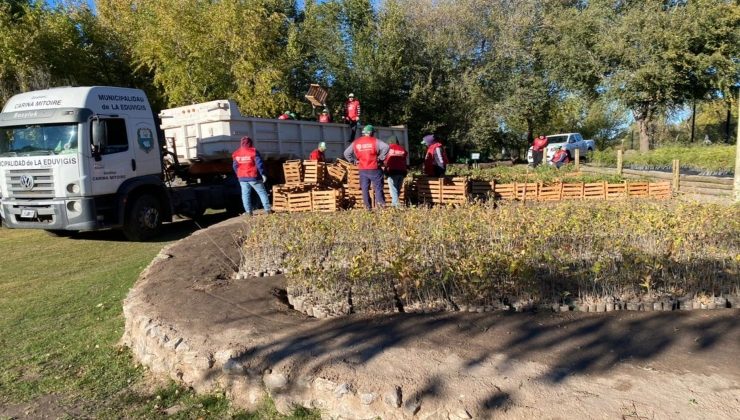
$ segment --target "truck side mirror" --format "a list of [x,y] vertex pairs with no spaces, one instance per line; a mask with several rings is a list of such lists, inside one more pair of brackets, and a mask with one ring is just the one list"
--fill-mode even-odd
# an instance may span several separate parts
[[97,117],[94,117],[92,121],[92,126],[91,151],[93,158],[98,162],[101,158],[101,145],[107,144],[107,137],[106,126],[105,122]]

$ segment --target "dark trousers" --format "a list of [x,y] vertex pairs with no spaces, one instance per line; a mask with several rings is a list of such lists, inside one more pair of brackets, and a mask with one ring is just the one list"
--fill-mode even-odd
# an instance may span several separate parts
[[437,177],[441,177],[445,176],[446,170],[446,168],[438,167],[440,166],[435,165],[434,168],[434,176]]
[[544,151],[537,151],[533,150],[532,154],[533,162],[531,166],[536,167],[541,164],[543,159]]
[[360,185],[363,197],[363,201],[365,208],[369,210],[371,209],[369,189],[371,183],[375,192],[375,201],[376,207],[385,207],[385,202],[383,190],[384,178],[382,171],[379,169],[374,170],[359,170],[360,180]]
[[350,137],[348,140],[349,144],[353,142],[356,136],[356,131],[358,123],[358,121],[349,120],[350,133]]

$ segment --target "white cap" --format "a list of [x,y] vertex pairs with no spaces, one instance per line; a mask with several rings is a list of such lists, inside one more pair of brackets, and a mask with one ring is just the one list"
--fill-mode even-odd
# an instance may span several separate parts
[[354,94],[353,93],[349,93],[348,97],[353,98],[354,96]]

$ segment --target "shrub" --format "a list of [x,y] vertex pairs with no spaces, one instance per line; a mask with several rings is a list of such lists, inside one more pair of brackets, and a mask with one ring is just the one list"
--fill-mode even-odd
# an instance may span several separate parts
[[[673,159],[679,159],[682,168],[697,171],[704,174],[723,175],[734,173],[736,146],[729,145],[695,146],[667,145],[645,153],[634,151],[626,151],[624,155],[624,165],[636,169],[644,169],[671,170]],[[613,148],[594,152],[592,160],[595,164],[613,167],[617,165],[616,152]]]
[[267,263],[276,262],[286,269],[288,283],[296,295],[305,294],[321,300],[348,299],[355,311],[389,311],[398,306],[454,307],[464,305],[493,305],[516,302],[554,302],[565,296],[588,296],[600,299],[655,299],[661,296],[684,296],[699,292],[714,294],[727,293],[738,287],[740,259],[740,207],[640,200],[611,202],[571,202],[527,205],[511,203],[498,206],[470,205],[454,208],[415,208],[375,212],[353,211],[325,214],[312,213],[280,215],[251,219],[245,233],[243,271],[259,270]]

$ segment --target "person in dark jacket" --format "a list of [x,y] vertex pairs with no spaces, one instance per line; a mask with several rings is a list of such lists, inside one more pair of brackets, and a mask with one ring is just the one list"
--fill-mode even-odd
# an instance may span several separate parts
[[266,214],[272,213],[269,198],[264,183],[267,179],[265,173],[263,161],[259,152],[255,149],[251,137],[245,136],[241,138],[240,147],[232,154],[233,162],[233,168],[239,181],[241,189],[243,206],[246,214],[252,215],[251,196],[251,190],[254,189],[257,193],[261,201]]
[[379,162],[383,162],[386,158],[389,149],[389,145],[373,136],[374,128],[372,125],[366,125],[362,131],[363,136],[356,139],[352,143],[344,152],[344,156],[346,160],[358,165],[360,180],[360,185],[362,192],[364,205],[367,210],[371,210],[369,190],[371,183],[375,192],[375,202],[378,207],[385,207],[385,202],[383,188],[384,179],[382,170],[380,168]]
[[399,207],[399,199],[400,191],[403,185],[403,181],[407,173],[407,162],[408,152],[398,142],[396,135],[391,135],[387,140],[389,147],[388,153],[384,162],[384,166],[386,174],[393,207]]

